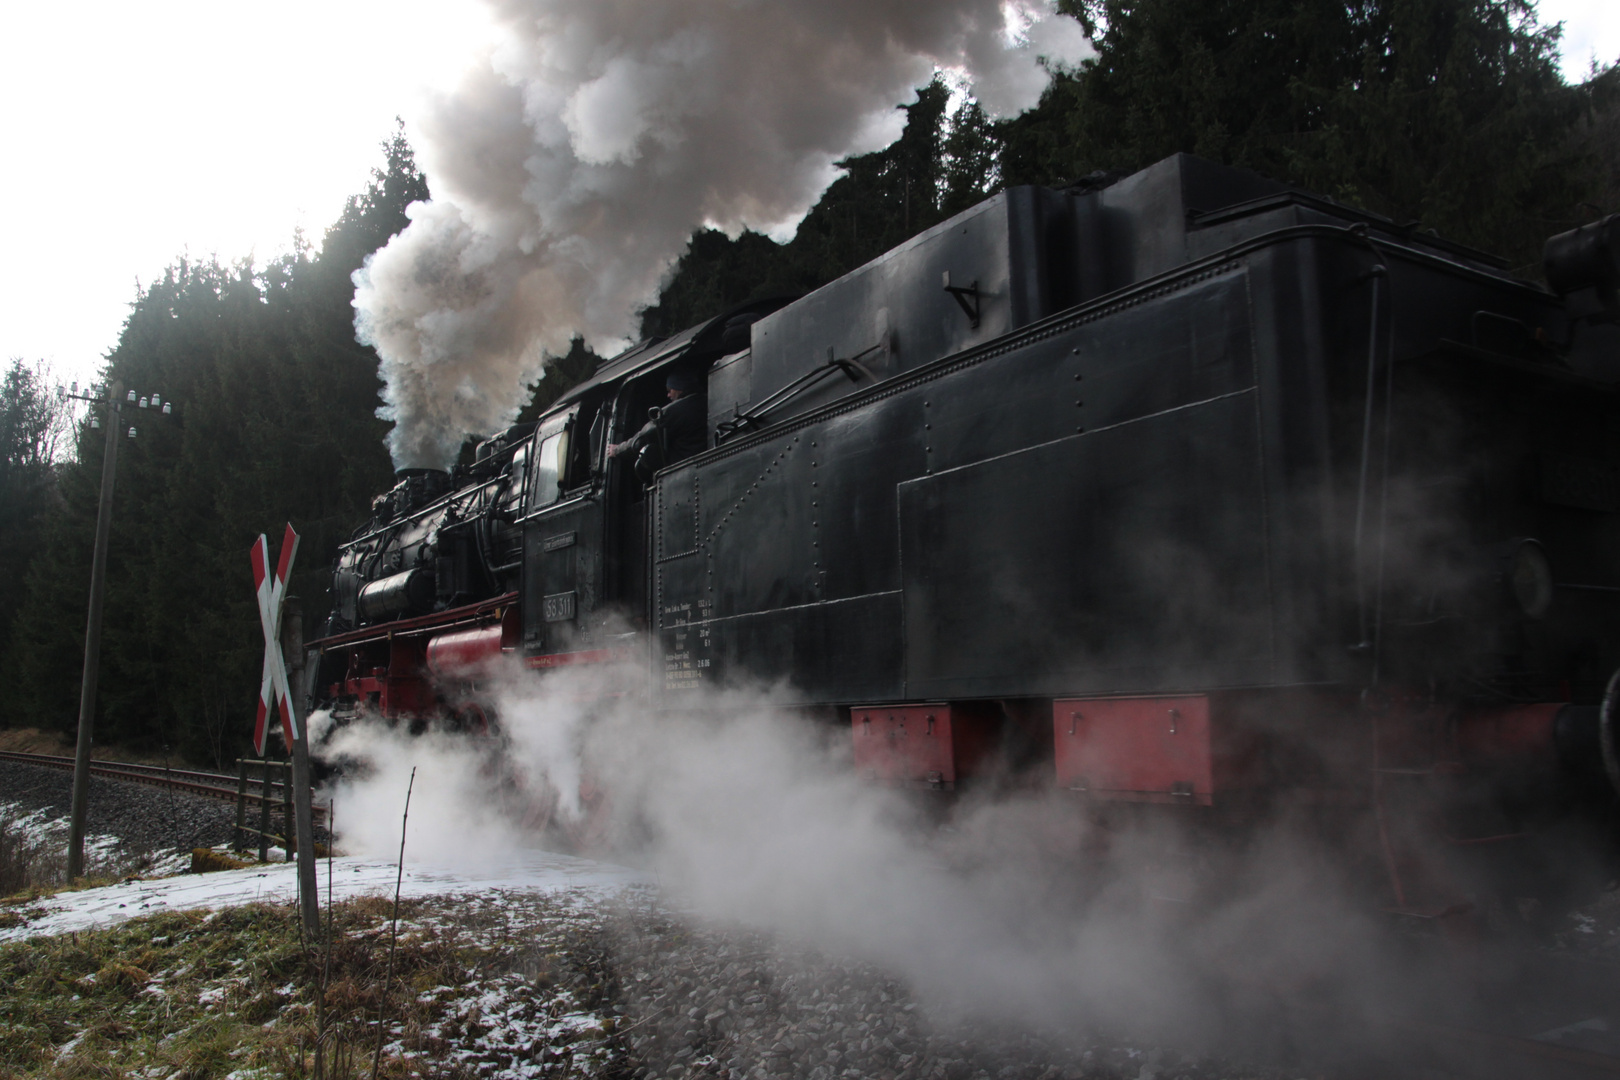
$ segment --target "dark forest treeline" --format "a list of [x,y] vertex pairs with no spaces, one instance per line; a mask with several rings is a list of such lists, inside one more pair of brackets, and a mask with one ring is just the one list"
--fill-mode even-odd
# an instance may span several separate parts
[[43,548],[44,538],[40,524],[59,503],[57,459],[67,439],[72,437],[70,422],[47,366],[14,361],[0,377],[0,651],[9,640],[17,610],[25,596],[24,573]]
[[[105,367],[106,376],[144,395],[156,392],[175,405],[172,417],[126,407],[124,424],[136,426],[139,437],[120,441],[108,570],[97,738],[152,750],[166,745],[197,761],[225,761],[243,749],[263,652],[246,556],[260,531],[278,541],[283,521],[294,521],[304,537],[291,592],[301,597],[312,621],[324,608],[327,560],[392,476],[378,418],[377,357],[353,339],[350,273],[406,223],[404,208],[428,193],[404,139],[396,137],[367,191],[352,199],[316,254],[302,248],[263,267],[182,261],[140,293]],[[38,551],[28,567],[0,674],[10,692],[0,700],[0,716],[7,725],[70,729],[76,721],[90,557],[105,442],[84,415],[78,429],[74,460],[57,471],[56,502],[37,523]]]
[[991,124],[970,101],[947,116],[948,92],[940,82],[921,90],[897,145],[850,161],[786,246],[746,231],[734,241],[715,231],[698,232],[657,306],[645,313],[644,332],[675,330],[749,298],[814,289],[1008,184],[1062,185],[1091,175],[1128,173],[1181,150],[1246,168],[1505,256],[1529,276],[1538,276],[1541,243],[1548,236],[1620,207],[1620,68],[1611,67],[1579,87],[1565,84],[1558,69],[1556,31],[1537,26],[1518,0],[1064,0],[1063,6],[1096,34],[1097,59],[1077,72],[1057,75],[1038,107],[1011,121]]
[[[642,325],[647,334],[668,334],[752,297],[809,291],[1011,183],[1055,183],[1137,169],[1180,149],[1255,170],[1506,255],[1534,277],[1542,239],[1620,205],[1620,68],[1569,87],[1558,75],[1555,38],[1513,0],[1070,0],[1068,10],[1097,33],[1097,62],[1056,78],[1039,107],[1012,121],[991,123],[970,100],[955,108],[942,81],[920,89],[895,146],[850,160],[786,245],[756,234],[697,233]],[[135,414],[140,438],[120,445],[97,738],[151,750],[165,744],[200,762],[227,761],[245,748],[262,650],[246,560],[251,540],[291,519],[305,534],[293,587],[312,626],[325,612],[325,570],[336,547],[392,478],[377,408],[376,356],[353,340],[350,273],[405,223],[404,207],[427,192],[403,139],[395,139],[367,191],[353,199],[316,252],[303,250],[259,268],[182,262],[140,293],[105,370],[126,385],[176,402],[174,418]],[[81,421],[66,465],[37,452],[51,389],[33,367],[12,364],[0,412],[0,618],[0,724],[71,729],[76,717],[84,614],[103,441]],[[548,369],[526,417],[590,371],[596,358],[580,346]]]

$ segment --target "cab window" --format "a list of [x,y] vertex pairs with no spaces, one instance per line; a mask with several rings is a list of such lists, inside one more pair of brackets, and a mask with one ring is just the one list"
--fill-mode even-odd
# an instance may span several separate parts
[[569,432],[566,428],[541,439],[534,471],[534,497],[530,508],[537,509],[551,504],[559,498],[565,477],[563,467],[567,460]]
[[510,512],[516,512],[521,503],[527,471],[529,446],[521,444],[514,452],[507,476],[507,481],[502,489],[501,502]]

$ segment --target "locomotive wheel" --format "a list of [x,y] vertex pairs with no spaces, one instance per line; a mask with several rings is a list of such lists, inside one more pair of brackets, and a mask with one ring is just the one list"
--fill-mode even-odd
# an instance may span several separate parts
[[456,708],[450,716],[452,731],[474,737],[486,737],[494,734],[495,724],[488,711],[481,705],[475,702],[471,702]]
[[522,829],[568,853],[588,857],[601,856],[609,852],[609,828],[610,810],[606,797],[602,792],[585,790],[586,785],[581,786],[581,815],[575,819],[560,813],[558,794],[548,788],[537,789],[514,786],[509,795],[509,812]]
[[1608,682],[1600,709],[1599,719],[1601,751],[1606,774],[1616,794],[1620,796],[1620,733],[1615,730],[1620,721],[1620,671],[1618,668]]

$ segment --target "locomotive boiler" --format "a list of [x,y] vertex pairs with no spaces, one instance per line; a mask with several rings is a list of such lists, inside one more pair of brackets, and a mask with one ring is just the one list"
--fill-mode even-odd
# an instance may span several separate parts
[[[646,665],[658,708],[680,709],[708,687],[764,679],[812,715],[846,729],[856,770],[878,782],[949,791],[1018,772],[1094,808],[1163,803],[1168,812],[1235,820],[1287,806],[1340,807],[1374,822],[1392,907],[1417,914],[1451,911],[1477,859],[1553,882],[1570,836],[1612,852],[1620,701],[1620,216],[1551,239],[1543,285],[1518,279],[1493,257],[1256,175],[1180,154],[1120,180],[1008,189],[799,300],[758,302],[606,360],[532,426],[497,434],[455,472],[406,471],[339,556],[317,685],[340,713],[489,727],[478,674],[502,655],[533,669],[617,661]],[[627,457],[608,455],[662,403],[671,373],[706,385],[706,447],[641,482]]]

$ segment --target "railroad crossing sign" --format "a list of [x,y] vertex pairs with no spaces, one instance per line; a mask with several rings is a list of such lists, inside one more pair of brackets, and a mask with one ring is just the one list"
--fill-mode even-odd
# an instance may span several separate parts
[[268,713],[278,705],[284,738],[288,749],[292,748],[297,737],[297,720],[280,643],[282,608],[288,579],[300,537],[288,523],[281,546],[279,562],[273,576],[269,572],[267,539],[262,533],[250,551],[256,589],[259,614],[265,641],[262,678],[254,732],[254,745],[258,756],[265,756]]

